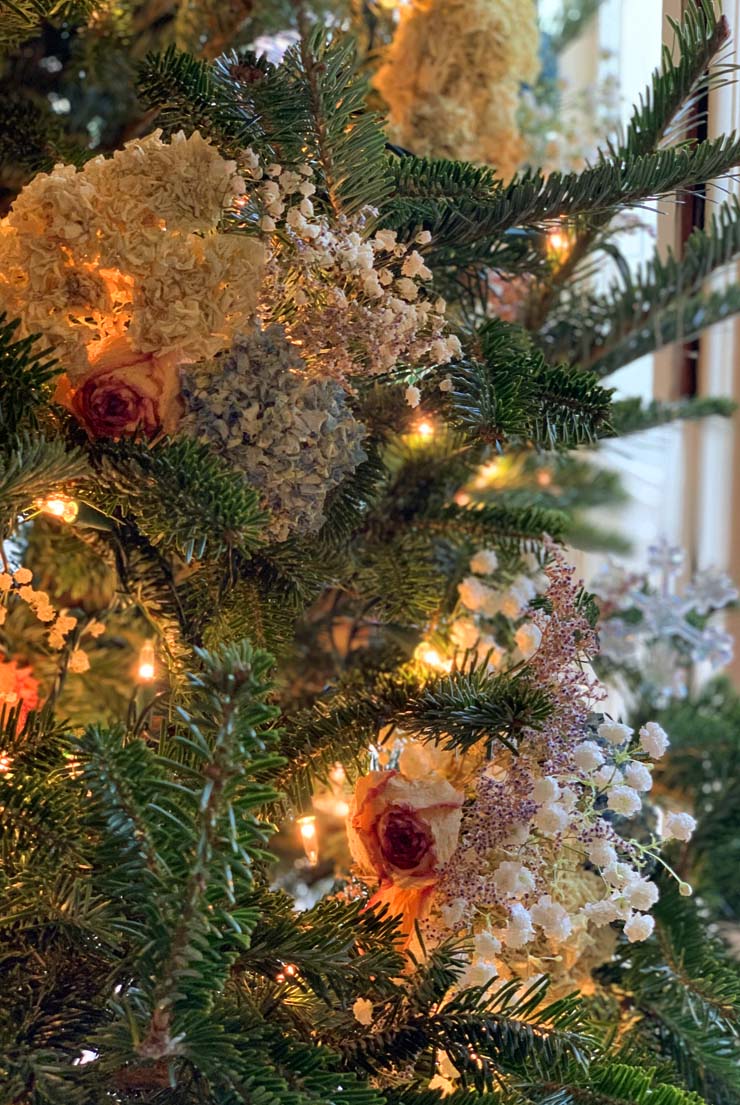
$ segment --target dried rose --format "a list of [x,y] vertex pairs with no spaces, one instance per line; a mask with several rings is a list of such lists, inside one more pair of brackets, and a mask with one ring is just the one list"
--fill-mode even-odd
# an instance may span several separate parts
[[150,439],[158,432],[172,433],[176,430],[182,411],[179,367],[183,360],[176,351],[160,355],[133,351],[125,334],[106,341],[92,360],[89,369],[75,378],[73,383],[63,376],[57,391],[57,399],[71,411],[92,437],[118,438],[138,433]]
[[434,885],[444,865],[451,857],[457,844],[462,814],[463,794],[438,775],[423,779],[410,779],[396,771],[375,771],[357,780],[348,822],[349,847],[362,873],[376,876],[381,884],[391,884],[402,889],[418,889]]

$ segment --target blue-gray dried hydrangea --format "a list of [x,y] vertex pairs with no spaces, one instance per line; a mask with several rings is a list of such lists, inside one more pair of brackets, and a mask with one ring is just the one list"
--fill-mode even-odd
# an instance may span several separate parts
[[257,329],[237,338],[229,352],[187,370],[182,387],[187,409],[181,428],[184,433],[209,444],[258,489],[271,516],[266,532],[274,542],[318,531],[323,523],[326,496],[367,457],[362,447],[366,428],[352,416],[341,387],[332,381],[320,381],[307,376],[304,362],[286,339],[281,328],[273,326],[264,331]]

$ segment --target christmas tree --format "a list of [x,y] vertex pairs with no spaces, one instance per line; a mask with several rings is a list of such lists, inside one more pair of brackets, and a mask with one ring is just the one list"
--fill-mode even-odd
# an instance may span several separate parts
[[[0,714],[1,933],[0,1102],[16,1105],[237,1105],[474,1105],[732,1105],[740,1102],[740,970],[721,934],[737,914],[737,695],[723,682],[687,702],[657,701],[641,691],[628,721],[605,713],[603,685],[615,655],[598,659],[600,614],[609,641],[653,611],[640,588],[619,606],[576,582],[563,541],[577,535],[588,446],[669,420],[730,410],[720,401],[641,405],[615,399],[607,377],[640,355],[689,336],[740,309],[738,286],[706,291],[707,280],[740,254],[740,213],[730,201],[684,247],[598,292],[588,277],[625,210],[700,187],[740,166],[738,137],[690,140],[683,125],[709,86],[728,77],[720,57],[730,29],[711,0],[691,5],[623,136],[607,141],[583,169],[516,169],[529,155],[517,124],[519,83],[537,78],[534,5],[492,0],[404,9],[359,5],[18,3],[4,17],[3,219],[0,223],[0,501],[2,524]],[[707,583],[687,604],[683,643],[733,596]],[[280,61],[249,47],[266,32],[289,43]],[[557,469],[571,492],[555,495],[540,474]],[[312,892],[297,904],[296,870]]]

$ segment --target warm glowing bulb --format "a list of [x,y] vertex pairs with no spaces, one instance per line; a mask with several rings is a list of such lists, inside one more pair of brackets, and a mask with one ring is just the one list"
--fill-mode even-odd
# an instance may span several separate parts
[[346,773],[342,764],[338,762],[334,764],[329,773],[329,777],[332,782],[338,785],[342,785],[346,780]]
[[12,764],[12,760],[10,756],[3,752],[0,756],[0,774],[5,774],[9,772],[11,768]]
[[155,663],[155,653],[153,641],[146,641],[142,646],[139,655],[138,662],[137,677],[140,682],[150,682],[154,679],[156,670]]
[[335,813],[338,818],[345,818],[349,815],[350,808],[349,804],[345,800],[341,800],[337,802],[335,809]]
[[286,981],[286,978],[296,978],[299,973],[297,966],[289,963],[284,965],[282,970],[277,973],[275,977],[277,982],[282,983]]
[[421,421],[416,428],[418,434],[423,438],[429,438],[433,436],[434,432],[434,427],[429,421]]
[[79,512],[79,505],[72,499],[64,497],[53,497],[37,501],[37,506],[42,512],[54,517],[58,518],[67,523],[72,523],[77,519]]
[[318,862],[318,838],[315,815],[309,814],[301,817],[297,819],[298,826],[307,860],[311,866],[315,866]]
[[414,655],[417,660],[431,667],[441,671],[447,672],[451,671],[452,665],[452,661],[446,659],[431,645],[427,642],[422,642],[416,649]]
[[547,243],[548,251],[555,260],[562,262],[566,260],[572,248],[572,238],[567,228],[559,227],[550,231],[547,236]]

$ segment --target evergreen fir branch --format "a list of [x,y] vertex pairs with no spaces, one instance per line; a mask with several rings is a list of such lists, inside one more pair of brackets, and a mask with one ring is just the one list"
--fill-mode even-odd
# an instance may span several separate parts
[[603,388],[594,377],[566,366],[548,367],[541,351],[535,348],[524,331],[494,318],[486,322],[478,331],[472,344],[478,357],[475,361],[461,360],[443,372],[453,385],[447,392],[433,392],[429,407],[443,411],[448,424],[491,445],[497,446],[504,442],[532,444],[549,449],[578,445],[592,441],[608,426],[611,393]]
[[158,111],[158,122],[165,130],[173,131],[185,128],[189,132],[197,130],[211,139],[226,157],[238,158],[244,148],[259,141],[260,131],[252,104],[238,101],[231,88],[218,78],[210,64],[176,48],[173,43],[162,53],[150,53],[140,65],[137,77],[137,94],[146,105]]
[[18,516],[31,510],[37,501],[61,490],[68,492],[87,477],[89,473],[82,451],[75,449],[68,450],[62,439],[24,436],[19,440],[0,457],[0,534],[7,536],[14,530]]
[[539,981],[521,990],[519,980],[513,980],[492,994],[485,988],[468,988],[439,1004],[415,1004],[411,999],[399,1009],[392,1008],[386,1025],[381,1018],[372,1035],[348,1042],[344,1053],[371,1072],[379,1072],[388,1066],[417,1061],[424,1052],[444,1051],[460,1072],[463,1086],[473,1086],[481,1092],[495,1089],[504,1074],[521,1075],[549,1072],[555,1063],[581,1065],[594,1049],[594,1038],[576,999],[565,999],[548,1004],[544,1000],[548,983]]
[[545,692],[528,684],[524,677],[500,673],[494,675],[482,667],[466,672],[455,672],[436,681],[408,700],[395,715],[402,728],[405,721],[420,737],[441,742],[444,748],[464,751],[483,740],[491,749],[496,741],[515,752],[523,730],[540,728],[551,712],[550,699]]
[[612,431],[610,420],[612,391],[603,388],[594,374],[581,372],[568,366],[563,365],[550,368],[543,366],[536,379],[536,386],[539,403],[533,435],[534,442],[550,449],[558,447],[572,447],[593,442],[596,437],[610,436]]
[[[672,23],[676,37],[677,56],[675,61],[671,50],[664,48],[661,68],[654,73],[652,85],[641,98],[634,112],[621,147],[609,142],[606,154],[600,155],[598,164],[627,162],[655,154],[664,139],[672,137],[691,110],[702,88],[708,88],[707,67],[729,35],[728,24],[712,0],[701,0],[686,10],[681,24]],[[598,243],[599,233],[610,223],[611,213],[603,211],[587,219],[580,225],[568,256],[556,269],[546,287],[535,291],[528,306],[528,317],[532,329],[539,329],[557,301],[562,289],[580,275],[583,262]],[[688,147],[684,144],[673,148],[673,152]],[[725,71],[720,71],[714,79],[722,79]]]
[[408,237],[423,227],[431,231],[437,246],[469,244],[485,264],[491,242],[513,227],[543,227],[548,221],[582,217],[594,221],[618,209],[643,204],[653,198],[689,189],[730,172],[740,164],[740,141],[735,134],[701,142],[691,148],[673,147],[621,160],[602,160],[580,173],[542,173],[538,171],[522,173],[505,186],[495,182],[480,196],[467,194],[460,176],[467,167],[452,174],[451,163],[406,157],[396,164],[394,196],[386,205],[381,221]]
[[651,152],[667,137],[672,137],[690,113],[698,94],[731,71],[730,67],[722,67],[711,77],[706,76],[708,68],[730,36],[730,26],[715,0],[701,0],[684,10],[680,24],[669,18],[675,37],[673,47],[663,46],[661,65],[653,74],[651,84],[640,97],[620,146],[610,143],[608,147],[611,156],[628,157]]
[[364,446],[369,458],[361,463],[352,475],[348,477],[328,497],[325,509],[325,521],[318,535],[318,542],[333,548],[345,541],[353,531],[359,529],[377,495],[378,486],[386,474],[386,469],[380,457],[378,447],[372,442],[365,441]]
[[228,548],[247,554],[258,544],[260,531],[265,516],[259,505],[257,492],[206,446],[192,439],[182,438],[152,447],[128,441],[110,447],[99,444],[101,481],[96,488],[96,505],[109,514],[118,513],[133,519],[140,533],[155,547],[175,552],[188,561],[218,558]]
[[575,1065],[554,1077],[528,1087],[528,1099],[539,1105],[711,1105],[696,1094],[675,1085],[658,1081],[654,1067],[637,1067],[622,1063],[603,1061],[590,1064],[585,1068]]
[[366,910],[364,901],[346,902],[325,899],[303,913],[296,913],[294,900],[286,895],[274,895],[260,899],[261,922],[252,935],[249,947],[242,952],[235,966],[236,971],[258,972],[272,981],[287,962],[295,967],[303,985],[309,988],[327,1006],[332,1008],[337,1001],[346,1006],[357,996],[372,993],[375,997],[395,991],[393,979],[403,972],[404,959],[394,948],[398,923],[396,918],[379,916],[375,910]]
[[707,279],[731,263],[740,253],[740,207],[735,200],[720,207],[719,215],[714,215],[708,230],[695,229],[685,244],[680,259],[670,250],[665,258],[658,253],[634,274],[626,274],[603,295],[589,298],[578,307],[568,298],[550,319],[542,338],[545,345],[557,348],[560,340],[566,340],[571,357],[574,353],[581,367],[588,368],[601,362],[627,343],[631,335],[656,326],[665,313],[678,310],[684,302],[700,294]]
[[[170,753],[161,757],[160,798],[148,804],[148,818],[159,817],[169,828],[169,865],[174,873],[167,900],[159,897],[155,913],[150,909],[142,961],[149,1014],[135,1049],[144,1060],[170,1060],[183,1051],[182,1032],[205,1010],[222,987],[239,943],[255,920],[253,914],[238,910],[235,886],[250,889],[254,862],[266,856],[263,849],[272,827],[258,820],[253,811],[276,798],[272,789],[257,782],[256,777],[274,771],[280,761],[267,752],[278,736],[266,728],[276,711],[264,703],[268,690],[267,673],[273,659],[243,642],[210,654],[199,650],[202,672],[190,676],[193,694],[187,709],[177,709],[184,727]],[[235,946],[231,954],[227,950],[230,932]],[[129,832],[138,835],[134,816]],[[142,853],[137,839],[136,854]],[[126,827],[119,817],[115,823]]]
[[40,350],[36,336],[15,340],[14,335],[19,324],[18,320],[7,321],[4,313],[0,313],[0,448],[15,443],[19,434],[36,432],[39,428],[39,410],[49,402],[51,395],[51,383],[58,369],[55,361],[47,350]]
[[557,541],[561,540],[568,520],[565,512],[536,506],[486,505],[482,507],[450,504],[441,511],[435,520],[427,523],[429,527],[441,532],[462,533],[472,538],[524,551],[532,551],[539,547],[546,535]]
[[351,215],[368,206],[380,206],[389,194],[391,181],[385,152],[385,139],[378,117],[367,110],[366,102],[369,89],[366,79],[359,75],[353,39],[328,36],[321,23],[311,28],[299,15],[300,43],[286,53],[282,68],[303,96],[307,111],[307,126],[302,133],[308,152],[307,160],[318,165],[321,184],[335,213]]
[[20,45],[25,41],[37,35],[45,22],[64,23],[81,23],[88,19],[98,5],[96,0],[3,0],[0,24],[0,49],[7,51]]
[[681,420],[697,420],[712,416],[727,418],[732,416],[737,405],[733,400],[721,397],[699,397],[663,402],[655,400],[645,403],[639,398],[632,398],[618,401],[612,406],[611,423],[614,435],[620,437]]
[[740,311],[740,290],[737,285],[730,285],[724,289],[682,298],[655,313],[643,327],[630,333],[622,343],[614,345],[603,356],[591,363],[591,370],[599,379],[609,376],[620,368],[649,353],[654,352],[675,342],[688,342],[712,325],[730,318]]
[[651,1052],[661,1054],[671,1059],[684,1085],[716,1104],[740,1101],[740,968],[728,958],[719,943],[710,937],[692,902],[680,897],[675,885],[664,879],[661,883],[661,898],[654,911],[657,926],[655,937],[641,945],[622,950],[621,957],[625,965],[624,984],[632,991],[634,1004],[643,1018],[637,1025],[637,1034],[651,1042]]

